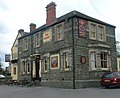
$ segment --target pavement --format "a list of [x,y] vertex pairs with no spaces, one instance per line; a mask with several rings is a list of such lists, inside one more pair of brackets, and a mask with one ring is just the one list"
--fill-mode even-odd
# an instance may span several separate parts
[[67,89],[57,88],[41,87],[26,87],[14,86],[0,85],[0,98],[120,98],[120,88],[113,88],[109,89],[101,88],[91,88],[75,89]]

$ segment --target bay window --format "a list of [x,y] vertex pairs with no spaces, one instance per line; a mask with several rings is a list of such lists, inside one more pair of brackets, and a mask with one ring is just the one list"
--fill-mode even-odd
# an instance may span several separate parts
[[109,70],[111,66],[111,60],[109,54],[108,56],[109,52],[102,51],[98,50],[93,50],[95,51],[89,51],[89,66],[90,70],[99,70],[97,69],[105,70]]

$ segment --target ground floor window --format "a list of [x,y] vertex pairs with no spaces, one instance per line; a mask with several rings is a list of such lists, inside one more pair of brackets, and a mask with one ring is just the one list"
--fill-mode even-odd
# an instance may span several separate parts
[[21,64],[22,64],[21,68],[22,70],[22,74],[29,74],[30,72],[30,62],[27,60],[23,61],[22,62]]
[[90,63],[91,69],[95,69],[96,67],[96,51],[90,51],[90,57],[89,55],[90,61]]
[[120,70],[120,60],[118,64],[119,64],[119,72]]
[[108,53],[104,52],[102,52],[100,53],[101,65],[102,68],[107,68],[108,66]]
[[69,70],[69,54],[70,53],[67,52],[63,53],[64,61],[64,66],[65,70]]
[[22,61],[22,71],[24,75],[26,72],[26,66],[25,61]]
[[102,50],[104,51],[98,50],[90,50],[89,53],[89,62],[90,70],[98,70],[96,69],[108,70],[111,66],[111,62],[110,64],[111,60],[109,55],[109,51],[106,51]]
[[48,64],[47,66],[48,62],[47,57],[44,57],[44,72],[47,72],[47,68]]
[[42,69],[43,72],[49,72],[50,68],[51,70],[56,69],[60,69],[62,71],[67,71],[71,69],[72,67],[71,68],[72,64],[72,58],[71,49],[62,49],[64,50],[59,50],[61,51],[55,54],[51,53],[52,54],[48,53],[47,53],[41,56],[44,56],[41,58],[43,58],[42,62],[41,62],[43,66]]

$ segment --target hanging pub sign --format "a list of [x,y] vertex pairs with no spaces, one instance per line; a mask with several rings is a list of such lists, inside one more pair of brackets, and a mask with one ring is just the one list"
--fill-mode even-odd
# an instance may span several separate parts
[[79,37],[84,37],[84,39],[87,35],[86,28],[88,24],[88,22],[87,21],[82,19],[78,19],[78,33]]
[[82,64],[85,64],[86,62],[86,57],[85,56],[81,56],[80,60]]
[[5,62],[10,62],[10,54],[5,54]]

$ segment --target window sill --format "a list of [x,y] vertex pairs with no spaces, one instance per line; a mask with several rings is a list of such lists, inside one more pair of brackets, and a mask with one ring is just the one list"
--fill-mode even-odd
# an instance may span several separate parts
[[90,71],[110,71],[110,69],[108,68],[97,68],[93,69],[88,70]]

